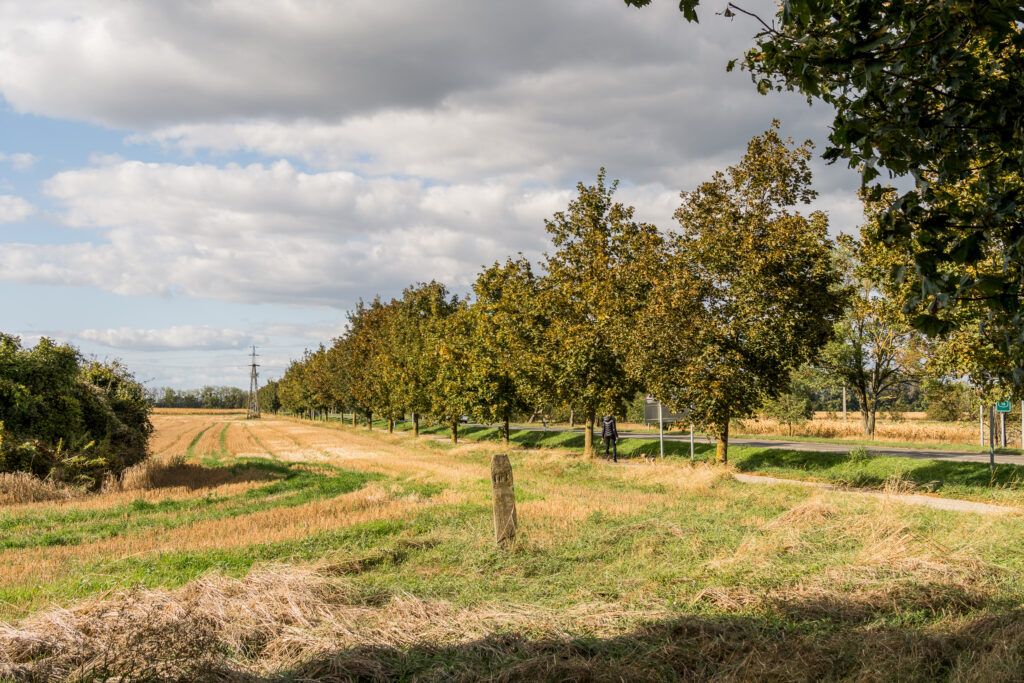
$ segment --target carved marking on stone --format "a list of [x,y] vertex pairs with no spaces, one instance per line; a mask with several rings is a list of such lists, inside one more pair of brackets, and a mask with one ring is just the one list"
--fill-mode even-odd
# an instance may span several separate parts
[[495,532],[496,541],[499,545],[506,546],[511,545],[514,541],[517,529],[517,518],[514,493],[512,469],[507,454],[497,454],[492,457],[491,470]]

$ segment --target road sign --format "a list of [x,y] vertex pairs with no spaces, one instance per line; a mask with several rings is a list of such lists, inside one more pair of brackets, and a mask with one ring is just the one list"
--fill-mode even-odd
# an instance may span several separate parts
[[656,423],[661,423],[670,424],[688,419],[688,413],[671,413],[660,405],[658,401],[654,400],[646,400],[644,408],[644,422],[649,424]]
[[996,403],[996,411],[999,413],[1011,413],[1011,403],[1008,399],[1004,401],[1000,401]]

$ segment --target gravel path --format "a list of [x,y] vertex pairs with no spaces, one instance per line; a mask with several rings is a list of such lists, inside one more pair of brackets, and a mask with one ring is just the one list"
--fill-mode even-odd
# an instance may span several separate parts
[[850,494],[891,500],[906,504],[927,506],[940,509],[987,514],[1019,514],[1022,510],[1012,507],[964,500],[943,498],[918,494],[903,494],[843,487],[824,483],[785,479],[766,476],[737,473],[733,475],[736,480],[744,483],[773,485],[784,484],[803,486]]

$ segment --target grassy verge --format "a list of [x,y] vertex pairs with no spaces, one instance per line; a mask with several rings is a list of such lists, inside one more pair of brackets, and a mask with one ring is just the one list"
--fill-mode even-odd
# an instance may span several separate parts
[[[987,463],[959,462],[871,455],[855,447],[848,453],[827,453],[731,446],[729,450],[730,464],[740,471],[844,486],[879,489],[889,487],[933,494],[939,496],[1024,506],[1024,466],[998,463],[993,476]],[[584,439],[581,432],[543,431],[512,429],[509,442],[523,448],[556,448],[582,452]],[[659,454],[659,443],[655,440],[623,439],[618,446],[619,457],[626,460]],[[461,426],[459,438],[474,441],[501,441],[501,431],[495,427]],[[665,456],[671,461],[689,461],[689,444],[685,442],[665,441]],[[694,449],[697,462],[710,462],[714,457],[714,444],[696,443]],[[449,428],[441,426],[421,426],[421,434],[447,436]],[[412,426],[407,423],[397,423],[395,431],[408,431]],[[597,439],[595,445],[603,456],[603,449]]]
[[[787,436],[752,434],[746,434],[742,432],[737,432],[731,436],[743,438],[814,443],[824,443],[855,446],[931,450],[958,451],[974,453],[989,453],[989,447],[972,444],[965,444],[934,442],[916,442],[857,439],[828,438],[801,436]],[[994,449],[997,454],[1017,455],[1024,454],[1024,449],[1008,447]]]

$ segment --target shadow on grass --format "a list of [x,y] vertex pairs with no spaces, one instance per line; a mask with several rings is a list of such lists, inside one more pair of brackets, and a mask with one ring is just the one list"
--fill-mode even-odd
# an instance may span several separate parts
[[[133,591],[98,609],[74,612],[75,630],[64,622],[36,625],[30,634],[12,629],[0,634],[0,678],[19,680],[62,680],[76,672],[80,679],[283,681],[484,680],[612,681],[712,680],[803,681],[826,680],[1020,680],[1020,663],[1024,645],[1024,612],[1011,597],[996,597],[983,587],[959,582],[926,582],[915,586],[896,584],[863,592],[791,589],[778,596],[710,590],[699,596],[694,611],[626,628],[615,626],[622,614],[595,612],[566,627],[569,632],[595,631],[615,635],[575,637],[553,629],[544,635],[545,612],[528,632],[529,616],[521,607],[504,617],[496,612],[435,612],[406,595],[406,607],[386,599],[378,604],[321,602],[313,622],[300,627],[271,611],[255,616],[247,636],[230,623],[240,605],[160,598]],[[331,634],[337,627],[361,644],[330,648]],[[292,662],[283,670],[270,659],[284,656]],[[368,624],[353,629],[354,608]],[[377,644],[379,640],[412,640],[412,645]],[[488,634],[459,642],[462,631]],[[236,638],[244,636],[246,651],[240,660]],[[250,666],[270,672],[258,676]]]
[[248,459],[226,466],[213,466],[192,462],[147,460],[126,470],[121,477],[121,489],[125,491],[182,487],[191,490],[214,488],[229,484],[275,481],[287,477],[289,473],[289,467],[285,464],[257,459]]
[[979,462],[943,461],[881,456],[860,456],[837,453],[821,453],[772,449],[739,449],[729,457],[731,462],[739,471],[801,476],[808,475],[851,486],[883,486],[895,476],[902,480],[930,490],[961,486],[976,487],[1002,486],[1008,488],[1019,488],[1024,482],[1024,467],[1008,464],[997,465],[994,476],[990,472],[988,463]]
[[[570,680],[581,681],[660,680],[762,680],[785,681],[836,680],[939,680],[967,674],[974,680],[1019,680],[1018,653],[1024,642],[1021,612],[1008,612],[998,616],[982,616],[951,623],[947,629],[890,624],[866,626],[864,622],[826,622],[780,625],[777,619],[766,617],[728,616],[686,616],[653,623],[612,638],[530,638],[514,632],[497,633],[456,645],[427,644],[406,648],[367,646],[339,650],[310,660],[280,676],[279,680]],[[813,612],[827,612],[837,605],[810,600],[803,607]]]

